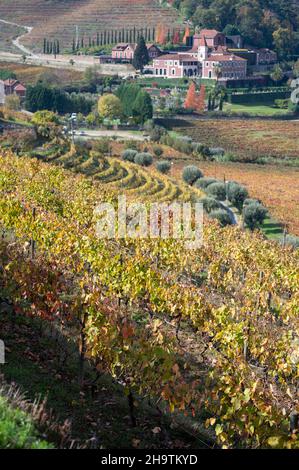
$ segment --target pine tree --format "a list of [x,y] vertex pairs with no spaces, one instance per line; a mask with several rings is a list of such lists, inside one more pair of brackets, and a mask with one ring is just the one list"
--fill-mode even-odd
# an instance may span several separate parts
[[144,36],[140,36],[137,46],[134,53],[133,61],[133,65],[138,71],[139,69],[142,71],[145,65],[148,64],[149,60],[149,56],[145,41],[143,37]]

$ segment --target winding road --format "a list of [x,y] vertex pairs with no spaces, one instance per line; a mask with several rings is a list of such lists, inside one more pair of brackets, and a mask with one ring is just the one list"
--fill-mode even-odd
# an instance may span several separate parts
[[35,55],[30,50],[20,43],[20,40],[32,31],[33,27],[27,26],[22,25],[12,22],[6,20],[0,19],[0,22],[9,25],[21,28],[26,30],[26,33],[23,34],[12,40],[13,45],[17,48],[24,54],[29,55],[33,57],[39,57]]

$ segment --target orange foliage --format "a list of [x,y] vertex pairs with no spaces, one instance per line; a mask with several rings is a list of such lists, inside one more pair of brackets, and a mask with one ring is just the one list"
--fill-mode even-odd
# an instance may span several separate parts
[[186,45],[187,39],[190,35],[190,29],[188,25],[185,30],[184,36],[183,39],[183,43],[185,43]]

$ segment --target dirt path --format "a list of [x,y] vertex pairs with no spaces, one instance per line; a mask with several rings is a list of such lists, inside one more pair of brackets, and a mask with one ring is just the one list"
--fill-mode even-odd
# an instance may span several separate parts
[[33,27],[27,26],[22,25],[12,22],[6,20],[0,19],[0,22],[9,25],[18,27],[26,30],[26,33],[23,34],[12,40],[13,45],[18,49],[24,54],[29,55],[35,57],[39,57],[34,55],[31,51],[20,43],[21,39],[32,31]]

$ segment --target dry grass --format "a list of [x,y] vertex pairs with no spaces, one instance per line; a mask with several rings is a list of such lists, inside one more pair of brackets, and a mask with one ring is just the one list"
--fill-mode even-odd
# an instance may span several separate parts
[[64,70],[62,69],[58,71],[52,70],[46,67],[38,66],[33,66],[24,64],[17,64],[4,62],[0,64],[0,70],[9,70],[15,73],[18,79],[26,85],[35,84],[42,76],[51,76],[60,86],[63,85],[80,82],[83,78],[83,73],[78,71],[72,70]]

